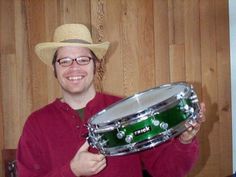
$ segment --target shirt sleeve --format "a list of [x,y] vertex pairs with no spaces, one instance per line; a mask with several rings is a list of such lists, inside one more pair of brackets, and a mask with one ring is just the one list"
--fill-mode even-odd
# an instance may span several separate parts
[[55,169],[52,169],[49,161],[47,157],[49,155],[42,146],[46,146],[46,142],[44,142],[42,138],[38,135],[42,135],[42,133],[39,127],[37,127],[37,122],[31,120],[30,118],[26,123],[19,141],[17,151],[17,176],[20,177],[76,177],[73,173],[70,168],[70,162],[66,162],[62,166]]
[[144,151],[140,153],[140,157],[142,161],[144,167],[152,176],[153,177],[158,177],[162,176],[169,177],[181,177],[186,176],[189,171],[191,170],[198,158],[199,152],[199,146],[197,140],[195,139],[189,144],[183,144],[176,138],[174,138],[154,148]]

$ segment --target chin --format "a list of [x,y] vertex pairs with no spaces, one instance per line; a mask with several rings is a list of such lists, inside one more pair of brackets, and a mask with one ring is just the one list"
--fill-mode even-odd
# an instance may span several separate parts
[[71,94],[80,94],[86,92],[83,90],[72,90],[68,92]]
[[64,87],[63,90],[68,93],[71,94],[75,95],[76,94],[80,94],[88,92],[91,88],[91,86],[89,87],[79,87],[73,86],[75,87],[71,86],[69,87]]

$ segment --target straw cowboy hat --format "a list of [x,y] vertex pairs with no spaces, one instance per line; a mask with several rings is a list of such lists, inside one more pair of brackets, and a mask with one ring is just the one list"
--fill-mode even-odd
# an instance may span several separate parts
[[52,60],[54,55],[56,51],[59,47],[68,46],[75,46],[84,47],[88,48],[94,52],[98,59],[101,59],[106,53],[108,49],[110,43],[109,42],[105,42],[97,44],[94,44],[92,40],[90,32],[86,26],[81,24],[66,24],[62,25],[57,28],[56,29],[54,33],[53,42],[48,42],[40,43],[35,46],[35,51],[38,57],[46,64],[50,66],[52,65]]

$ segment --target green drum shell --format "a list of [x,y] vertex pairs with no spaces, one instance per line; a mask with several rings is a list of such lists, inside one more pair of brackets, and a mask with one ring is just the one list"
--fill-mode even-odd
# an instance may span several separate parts
[[[152,115],[146,116],[142,118],[137,122],[131,123],[128,125],[122,125],[120,128],[98,134],[98,136],[101,136],[103,142],[106,142],[103,147],[106,148],[110,148],[118,146],[126,145],[130,143],[136,143],[141,142],[145,140],[151,139],[158,135],[175,126],[188,119],[191,115],[187,112],[183,112],[182,108],[186,105],[190,105],[191,107],[191,101],[188,99],[183,99],[178,101],[176,105],[174,105],[170,108],[167,110],[161,112],[155,113]],[[128,134],[132,136],[132,141],[128,143],[126,142],[125,138]],[[116,134],[120,131],[120,132],[124,132],[124,138],[119,139]],[[168,127],[161,127],[165,124],[168,124]]]

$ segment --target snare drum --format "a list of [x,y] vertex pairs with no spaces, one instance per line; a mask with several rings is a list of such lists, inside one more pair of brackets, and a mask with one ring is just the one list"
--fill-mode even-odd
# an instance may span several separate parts
[[106,108],[89,119],[88,124],[88,140],[91,145],[99,150],[102,154],[110,156],[129,154],[130,153],[136,152],[150,148],[160,144],[178,135],[186,130],[186,122],[191,122],[197,120],[200,109],[197,96],[195,92],[191,86],[184,82],[168,84],[153,88],[124,99]]

